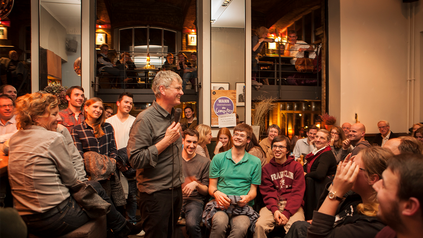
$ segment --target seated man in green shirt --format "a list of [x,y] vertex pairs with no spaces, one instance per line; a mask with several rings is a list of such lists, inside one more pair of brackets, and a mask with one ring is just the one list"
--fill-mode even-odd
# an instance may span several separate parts
[[[247,153],[244,147],[249,143],[252,136],[252,127],[246,124],[239,124],[234,129],[233,140],[234,146],[229,150],[214,157],[210,165],[209,182],[209,194],[216,199],[210,202],[215,205],[209,215],[213,214],[210,237],[225,237],[226,229],[230,221],[231,229],[230,237],[245,237],[248,229],[258,216],[257,216],[252,208],[246,205],[253,205],[253,200],[256,196],[257,190],[257,186],[261,184],[261,161],[256,157]],[[241,215],[234,215],[236,210],[241,211],[236,213]]]

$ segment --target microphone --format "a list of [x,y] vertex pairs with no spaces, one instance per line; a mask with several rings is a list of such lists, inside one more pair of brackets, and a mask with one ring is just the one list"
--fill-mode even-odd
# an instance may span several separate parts
[[182,110],[180,108],[176,108],[175,110],[174,117],[174,121],[176,125],[180,120],[181,114],[182,114]]

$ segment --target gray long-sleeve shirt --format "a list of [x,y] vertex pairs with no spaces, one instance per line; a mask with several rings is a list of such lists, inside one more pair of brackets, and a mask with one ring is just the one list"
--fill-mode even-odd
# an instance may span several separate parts
[[71,155],[70,159],[77,173],[78,179],[79,180],[83,182],[88,180],[86,176],[86,173],[83,159],[80,154],[78,150],[74,144],[74,142],[69,132],[66,127],[60,124],[58,124],[57,129],[56,131],[60,133],[64,136],[69,152]]
[[51,131],[39,126],[32,126],[27,129],[16,132],[10,140],[9,145],[10,146],[8,172],[9,172],[9,181],[11,186],[14,199],[14,204],[20,215],[26,215],[39,213],[43,213],[54,207],[62,202],[70,196],[68,187],[74,186],[77,182],[77,174],[70,159],[71,156],[68,150],[68,146],[63,136],[56,132]]
[[130,131],[130,135],[127,147],[127,151],[130,163],[133,168],[137,169],[137,186],[139,191],[148,193],[150,194],[162,190],[172,188],[172,182],[174,187],[180,186],[184,181],[184,176],[182,170],[182,139],[181,137],[159,155],[158,151],[155,145],[164,138],[167,128],[172,124],[173,120],[174,110],[170,114],[158,104],[154,101],[152,106],[140,113],[134,122]]

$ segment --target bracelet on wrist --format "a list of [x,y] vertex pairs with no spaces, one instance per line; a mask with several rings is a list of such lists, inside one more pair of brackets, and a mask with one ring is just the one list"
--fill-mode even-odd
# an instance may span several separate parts
[[212,194],[214,194],[219,190],[217,189],[215,190],[214,190]]

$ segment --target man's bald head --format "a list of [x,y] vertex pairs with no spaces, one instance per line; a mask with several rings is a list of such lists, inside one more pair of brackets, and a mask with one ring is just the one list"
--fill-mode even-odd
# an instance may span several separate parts
[[352,125],[351,128],[351,129],[353,128],[361,132],[365,133],[366,130],[364,124],[360,123],[356,123]]
[[394,138],[389,140],[381,147],[385,148],[390,149],[393,154],[396,155],[401,154],[399,150],[399,147],[401,143],[401,139],[397,138]]
[[348,137],[349,131],[350,133],[351,125],[351,124],[347,122],[346,122],[344,123],[343,123],[341,127],[342,127],[342,129],[344,132],[346,137]]
[[353,145],[358,142],[362,140],[364,140],[365,132],[365,127],[363,124],[359,123],[356,123],[351,126],[351,127],[348,139],[352,142],[353,142]]
[[17,92],[16,88],[11,85],[4,85],[0,86],[0,92],[1,94],[5,94],[11,97],[13,101],[15,101],[17,97]]
[[394,138],[389,140],[385,143],[383,147],[386,148],[390,149],[395,155],[407,153],[418,154],[422,154],[423,149],[423,145],[415,138],[408,136],[402,136],[404,137]]

